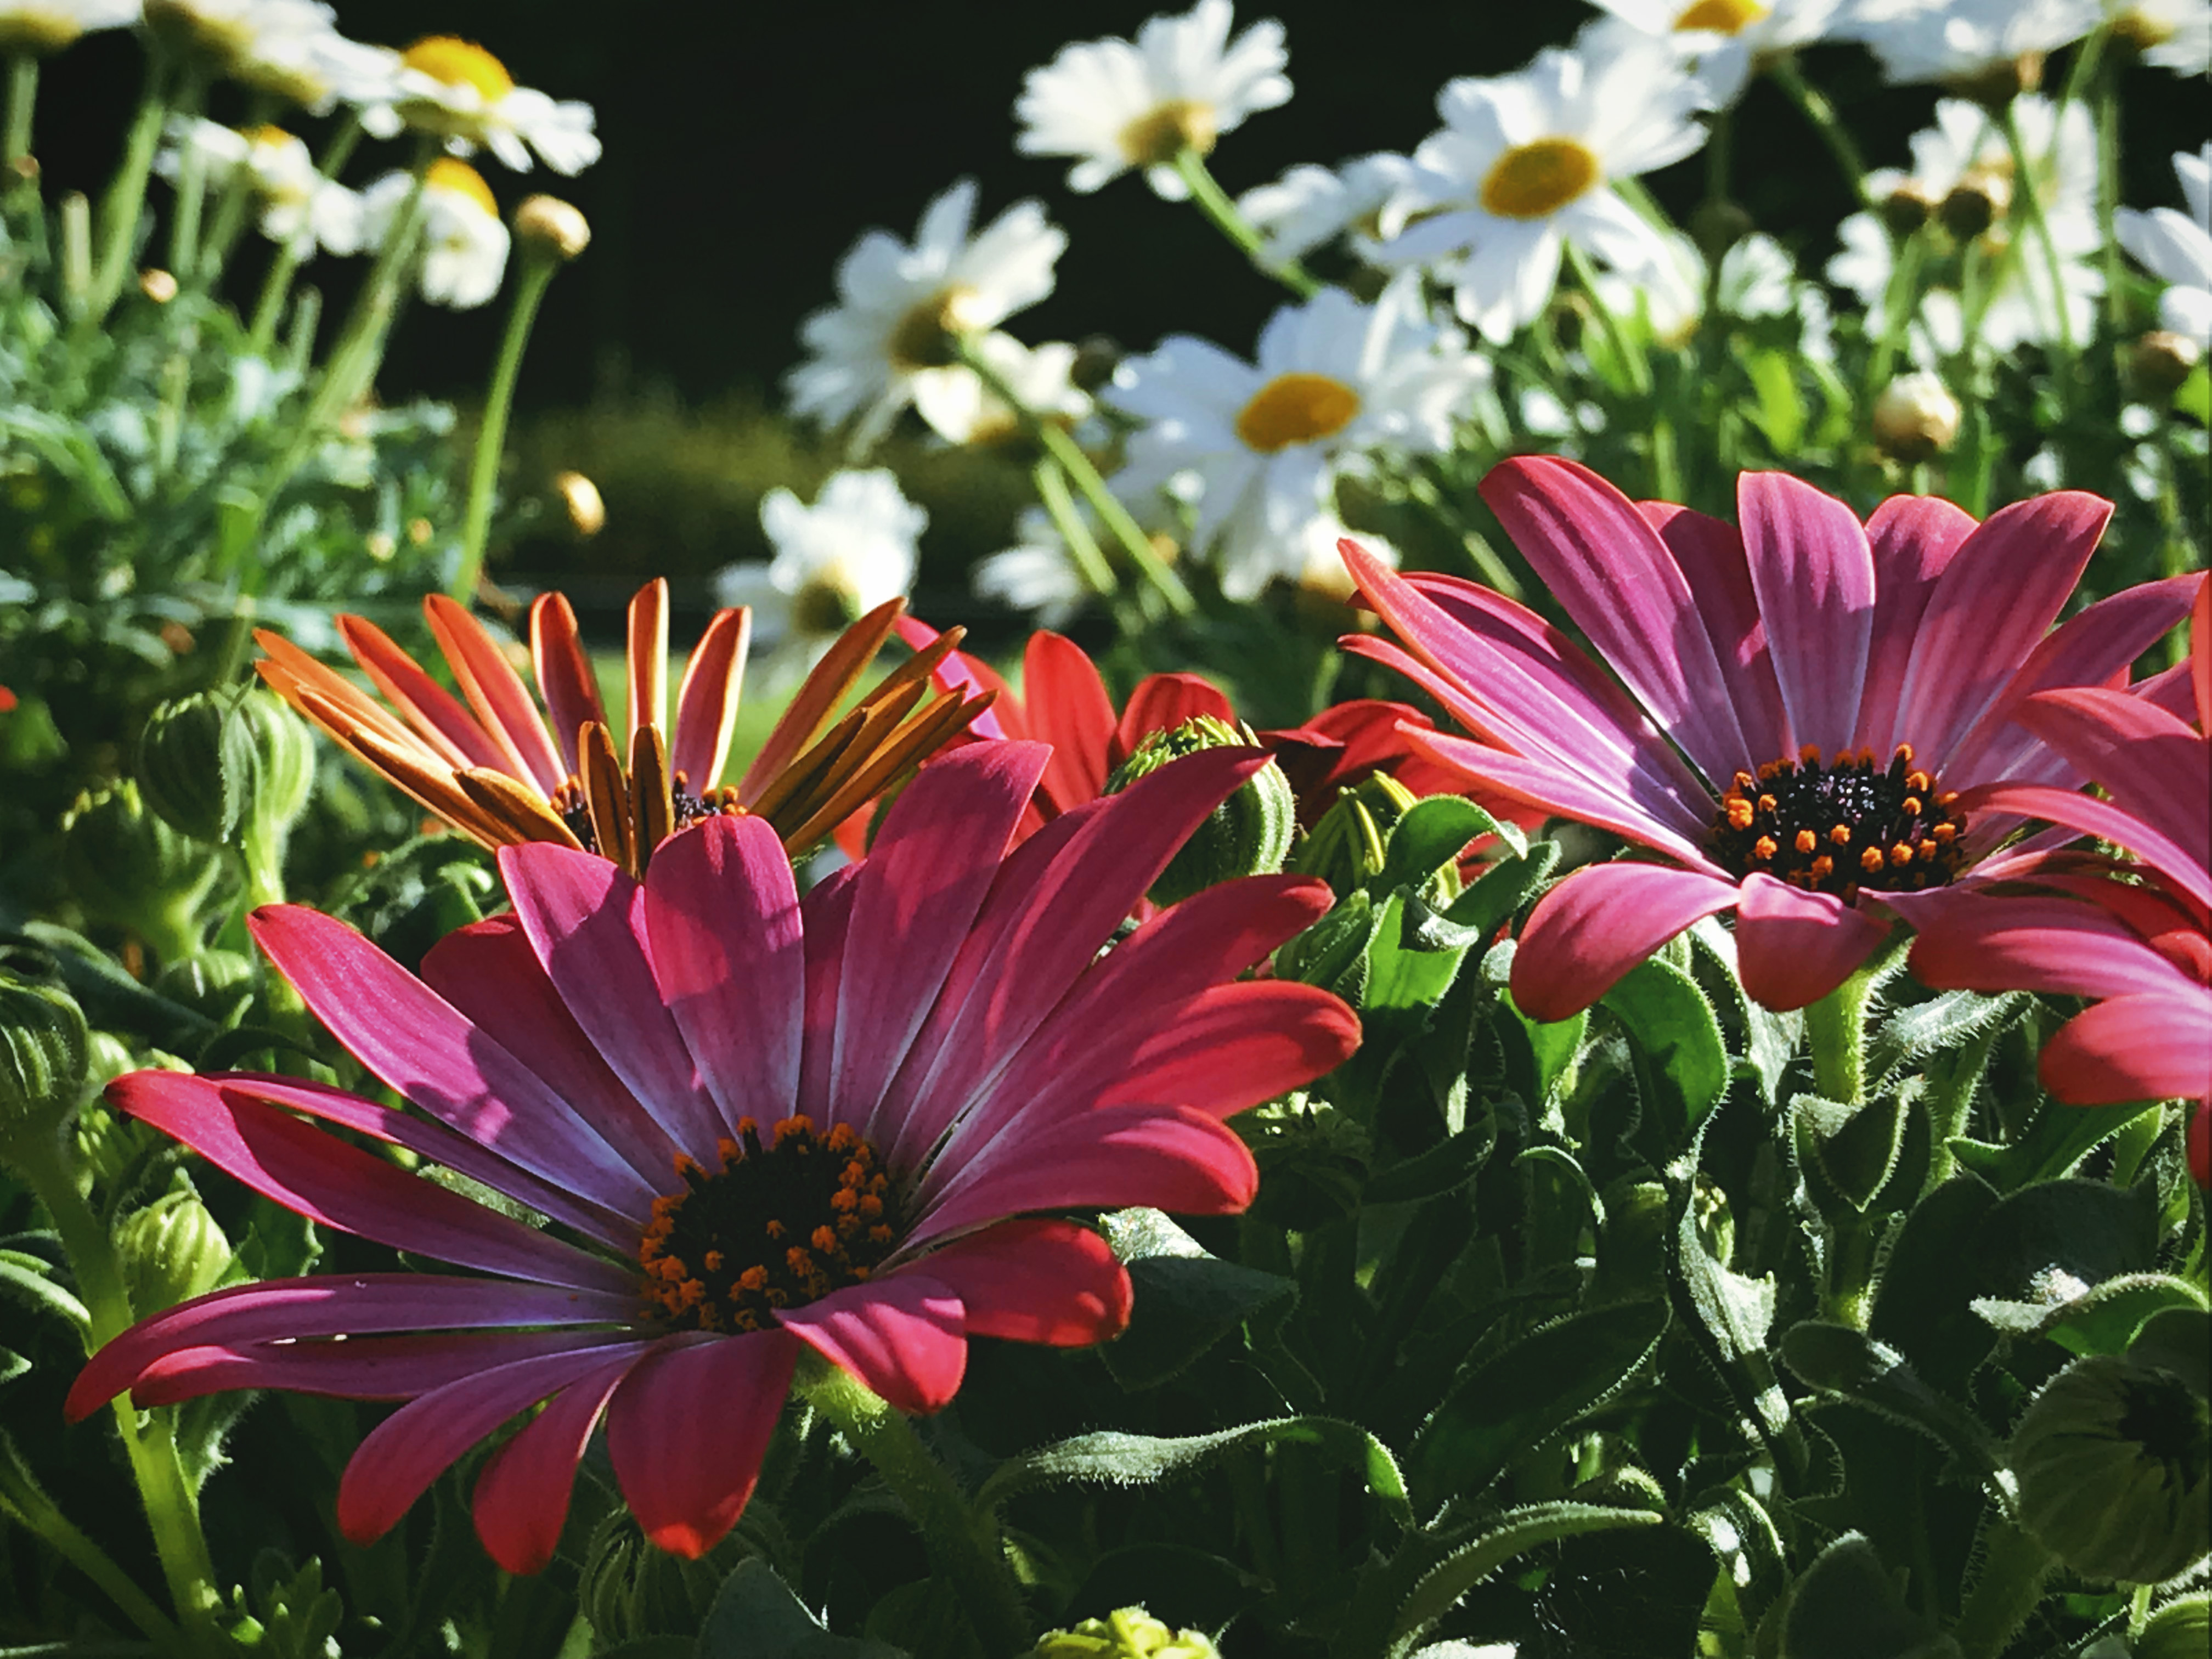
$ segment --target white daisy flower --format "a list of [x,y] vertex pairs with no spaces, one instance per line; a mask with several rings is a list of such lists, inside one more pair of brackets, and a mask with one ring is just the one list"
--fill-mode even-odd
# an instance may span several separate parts
[[86,33],[127,26],[140,21],[140,0],[6,0],[0,3],[0,55],[47,56],[64,49]]
[[[418,278],[421,294],[428,301],[457,309],[471,308],[489,301],[501,286],[512,239],[490,189],[472,167],[452,158],[441,157],[431,162],[422,193],[423,246]],[[364,230],[368,242],[382,243],[414,187],[410,173],[396,171],[374,182],[363,192]]]
[[2098,27],[2103,17],[2102,0],[1858,0],[1833,31],[1840,37],[1861,40],[1875,52],[1891,82],[1906,83],[1935,81],[1972,84],[1993,73],[2005,76],[2025,59],[2039,67],[2040,56],[2076,40]]
[[357,252],[363,238],[364,207],[362,197],[320,174],[303,140],[276,127],[265,125],[241,132],[209,120],[171,118],[167,143],[154,163],[157,173],[173,181],[182,175],[186,149],[196,151],[209,189],[226,188],[240,167],[249,169],[252,185],[263,204],[258,224],[264,234],[301,258],[309,256],[318,246],[338,255]]
[[1662,51],[1646,46],[1595,58],[1547,47],[1527,70],[1505,77],[1453,80],[1438,94],[1437,108],[1447,126],[1419,146],[1413,159],[1434,180],[1386,216],[1384,257],[1403,264],[1464,253],[1453,275],[1458,314],[1491,340],[1502,342],[1539,315],[1553,290],[1565,245],[1572,242],[1618,270],[1638,270],[1665,257],[1662,233],[1622,201],[1610,182],[1661,167],[1694,152],[1705,141],[1695,87]]
[[1382,219],[1396,204],[1411,200],[1418,191],[1419,171],[1410,158],[1392,153],[1379,153],[1353,160],[1337,170],[1308,164],[1293,167],[1275,182],[1252,189],[1237,201],[1238,211],[1262,236],[1262,258],[1280,267],[1348,233],[1370,250]]
[[327,113],[341,98],[351,102],[370,102],[393,85],[381,50],[347,40],[337,32],[332,8],[316,0],[143,0],[143,19],[149,30],[171,52],[203,61],[233,79],[305,106],[315,114]]
[[2186,76],[2203,75],[2212,64],[2212,0],[2105,0],[2106,13],[2117,38],[2134,46],[2147,64]]
[[427,36],[398,53],[385,52],[395,84],[385,102],[364,114],[371,133],[389,137],[403,125],[442,136],[455,154],[468,155],[482,146],[514,171],[529,171],[533,154],[554,171],[571,177],[598,161],[602,152],[592,106],[579,100],[556,100],[540,90],[519,86],[501,60],[479,45],[451,36]]
[[[973,349],[1016,396],[1022,407],[1040,418],[1071,427],[1091,413],[1091,398],[1072,381],[1079,349],[1071,343],[1048,343],[1031,348],[1000,331],[977,337]],[[988,445],[1004,441],[1021,432],[1020,416],[974,373],[963,368],[918,376],[914,388],[915,410],[941,440],[954,445]]]
[[771,562],[725,566],[714,579],[719,605],[753,606],[757,624],[768,637],[788,634],[815,639],[836,634],[867,611],[909,590],[918,567],[917,539],[928,524],[926,510],[905,499],[891,471],[876,469],[836,471],[823,484],[811,507],[786,488],[771,489],[761,500],[760,521],[775,554]]
[[1024,507],[1016,521],[1016,544],[979,560],[971,571],[970,586],[978,596],[1029,615],[1038,627],[1060,630],[1084,608],[1091,592],[1050,515],[1041,507]]
[[1394,544],[1370,530],[1352,531],[1331,512],[1316,514],[1294,532],[1291,540],[1298,556],[1297,568],[1290,578],[1303,592],[1348,605],[1358,589],[1340,550],[1340,543],[1347,538],[1356,538],[1362,549],[1395,569],[1402,557]]
[[1600,297],[1616,315],[1643,313],[1656,339],[1673,348],[1685,345],[1703,316],[1709,286],[1713,289],[1722,313],[1747,319],[1791,316],[1802,321],[1801,349],[1826,362],[1833,356],[1826,303],[1818,289],[1798,280],[1790,253],[1771,237],[1756,232],[1735,242],[1723,256],[1717,281],[1711,277],[1707,263],[1692,239],[1679,231],[1666,237],[1668,258],[1662,268],[1636,274],[1601,272],[1597,283]]
[[1702,89],[1707,102],[1716,107],[1733,104],[1762,59],[1771,58],[1816,40],[1827,33],[1844,0],[1592,0],[1617,22],[1594,26],[1589,33],[1591,48],[1611,39],[1617,27],[1668,45]]
[[2168,284],[2160,300],[2160,316],[2162,328],[2194,339],[2200,346],[2212,350],[2212,143],[2207,143],[2195,155],[2177,153],[2172,160],[2188,207],[2187,214],[2168,208],[2119,210],[2116,229],[2120,244],[2143,266]]
[[1456,331],[1435,325],[1423,314],[1418,276],[1409,271],[1393,283],[1373,305],[1361,305],[1341,289],[1326,289],[1300,306],[1280,308],[1261,331],[1255,365],[1190,336],[1172,336],[1151,355],[1125,362],[1116,372],[1109,400],[1146,424],[1128,441],[1127,468],[1111,483],[1126,501],[1163,489],[1188,469],[1200,483],[1191,544],[1217,554],[1223,592],[1235,600],[1252,598],[1275,575],[1298,578],[1306,554],[1297,538],[1316,514],[1332,511],[1336,479],[1367,470],[1373,452],[1437,453],[1451,446],[1454,418],[1489,378],[1487,361],[1470,354]]
[[977,190],[973,179],[962,179],[927,207],[911,246],[881,228],[866,231],[840,263],[835,277],[840,304],[807,317],[799,335],[811,356],[785,377],[792,411],[828,428],[855,421],[851,443],[856,453],[872,447],[931,379],[973,380],[973,373],[952,361],[951,336],[981,334],[1051,293],[1054,267],[1067,240],[1033,199],[1016,204],[979,233],[969,233]]
[[1184,199],[1188,188],[1171,166],[1176,153],[1187,147],[1202,155],[1252,113],[1281,106],[1291,95],[1282,25],[1272,20],[1255,23],[1231,42],[1231,0],[1200,0],[1187,15],[1152,17],[1139,29],[1134,44],[1120,37],[1066,46],[1049,64],[1029,71],[1015,112],[1022,125],[1016,146],[1022,154],[1079,157],[1066,178],[1069,189],[1091,192],[1134,166],[1145,168],[1152,190],[1167,200]]

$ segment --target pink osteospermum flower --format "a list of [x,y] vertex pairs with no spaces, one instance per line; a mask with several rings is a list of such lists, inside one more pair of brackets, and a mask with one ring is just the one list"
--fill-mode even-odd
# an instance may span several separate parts
[[2026,696],[2052,686],[2125,683],[2129,663],[2185,613],[2193,578],[2148,584],[2112,597],[2050,631],[2110,516],[2110,503],[2073,491],[2004,507],[1983,524],[1940,499],[1893,497],[1863,526],[1844,504],[1784,474],[1746,473],[1738,483],[1741,528],[1666,503],[1633,503],[1589,470],[1558,458],[1522,458],[1493,470],[1482,492],[1540,575],[1620,681],[1537,615],[1474,583],[1441,575],[1401,577],[1348,542],[1344,553],[1364,596],[1405,644],[1352,635],[1344,648],[1394,665],[1430,690],[1479,740],[1415,731],[1408,739],[1485,787],[1616,833],[1670,861],[1620,860],[1580,870],[1545,896],[1525,927],[1511,976],[1514,999],[1532,1018],[1559,1020],[1588,1006],[1661,944],[1702,917],[1732,909],[1744,988],[1769,1007],[1799,1008],[1832,992],[1869,957],[1889,930],[1881,897],[1946,884],[2011,834],[2017,818],[1959,811],[1958,792],[1993,780],[2079,784],[2080,772],[2011,717]]
[[[296,906],[256,912],[256,940],[342,1042],[422,1115],[285,1078],[137,1073],[115,1083],[110,1099],[312,1220],[471,1271],[295,1279],[232,1287],[155,1315],[99,1352],[69,1395],[74,1419],[127,1389],[143,1407],[249,1386],[405,1402],[365,1439],[341,1480],[337,1514],[349,1538],[376,1538],[469,1446],[544,1401],[485,1465],[472,1504],[485,1547],[510,1571],[542,1567],[559,1535],[578,1459],[603,1418],[617,1480],[648,1537],[687,1556],[708,1549],[738,1517],[801,1354],[811,1350],[907,1413],[935,1411],[959,1388],[969,1336],[1083,1346],[1117,1334],[1130,1309],[1128,1278],[1095,1232],[1033,1212],[1137,1204],[1201,1214],[1241,1211],[1256,1189],[1254,1162],[1221,1119],[1326,1073],[1357,1046],[1357,1022],[1341,1002],[1304,986],[1236,978],[1327,908],[1327,888],[1306,878],[1255,878],[1207,890],[1098,954],[1187,835],[1258,763],[1231,750],[1191,757],[1007,849],[1048,756],[1038,744],[978,744],[922,769],[889,814],[872,854],[799,897],[775,833],[758,817],[719,817],[663,843],[641,882],[603,859],[545,843],[500,849],[514,910],[441,941],[415,979],[342,924]],[[553,1227],[540,1231],[301,1122],[295,1112],[403,1147],[543,1212]]]

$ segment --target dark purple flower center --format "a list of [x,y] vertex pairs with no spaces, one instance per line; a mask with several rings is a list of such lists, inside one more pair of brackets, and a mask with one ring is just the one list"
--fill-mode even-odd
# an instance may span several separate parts
[[1829,893],[1850,902],[1863,884],[1888,891],[1916,891],[1949,884],[1963,866],[1966,815],[1955,810],[1956,792],[1942,792],[1932,774],[1914,768],[1911,745],[1901,744],[1885,769],[1877,770],[1871,750],[1840,750],[1824,766],[1816,745],[1807,745],[1796,758],[1767,763],[1755,774],[1740,769],[1719,799],[1709,849],[1715,861],[1740,878],[1762,872],[1802,890]]
[[890,1252],[899,1235],[896,1196],[872,1146],[847,1124],[818,1136],[811,1118],[797,1114],[774,1125],[765,1145],[754,1119],[740,1120],[738,1138],[720,1142],[720,1170],[713,1172],[682,1156],[676,1165],[685,1190],[656,1199],[639,1251],[646,1315],[674,1328],[740,1333],[766,1328],[775,1309],[798,1306],[866,1279]]
[[[687,775],[678,771],[671,781],[671,833],[685,830],[712,817],[740,810],[736,804],[736,790],[727,787],[711,790],[703,797],[689,793]],[[580,781],[572,777],[552,794],[550,804],[585,851],[599,852],[590,810]]]

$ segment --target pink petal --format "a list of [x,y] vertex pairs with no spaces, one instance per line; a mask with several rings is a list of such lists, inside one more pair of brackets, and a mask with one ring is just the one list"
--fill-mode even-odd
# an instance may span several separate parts
[[497,854],[502,877],[524,932],[558,994],[615,1073],[640,1101],[647,1103],[679,1146],[706,1163],[724,1128],[654,977],[650,963],[642,886],[607,860],[577,849],[542,843],[501,847]]
[[180,1140],[258,1192],[319,1224],[462,1266],[543,1283],[610,1289],[632,1282],[631,1277],[594,1256],[235,1091],[223,1090],[216,1079],[149,1070],[125,1076],[109,1085],[108,1097],[118,1108]]
[[1132,693],[1115,728],[1109,757],[1117,763],[1127,758],[1150,733],[1172,730],[1194,717],[1206,715],[1234,726],[1237,718],[1228,698],[1203,677],[1194,673],[1155,673],[1140,681]]
[[1060,811],[1100,797],[1110,768],[1109,751],[1116,721],[1112,705],[1095,665],[1075,643],[1056,634],[1041,630],[1031,636],[1024,658],[1023,702],[1029,737],[1052,744],[1054,757],[1042,779],[1042,789]]
[[830,1097],[830,1077],[836,1042],[838,996],[860,865],[843,866],[810,890],[800,902],[804,951],[804,994],[801,1068],[796,1099],[804,1108],[819,1111]]
[[2142,993],[2175,994],[2192,990],[2196,983],[2134,929],[2100,908],[2064,898],[2037,896],[1989,896],[1970,894],[1949,894],[1941,904],[1905,911],[1917,932],[1908,963],[1914,976],[1935,989],[2028,990],[2104,997]]
[[678,1148],[669,1134],[613,1073],[555,990],[514,915],[507,912],[454,931],[431,948],[420,965],[423,981],[571,1105],[586,1123],[647,1184],[657,1188],[665,1181]]
[[[956,649],[945,656],[930,676],[938,690],[957,690],[969,695],[993,690],[998,693],[996,700],[976,716],[967,730],[979,739],[1022,738],[1030,735],[1023,717],[1022,703],[1002,677],[980,659]],[[894,621],[894,629],[909,648],[919,653],[939,639],[940,631],[903,613]]]
[[805,950],[799,901],[789,861],[772,826],[759,817],[718,816],[664,844],[648,866],[644,897],[651,971],[662,999],[728,1129],[747,1115],[769,1127],[796,1110],[801,1054]]
[[[64,1409],[70,1421],[80,1420],[173,1354],[341,1335],[354,1337],[393,1332],[524,1326],[623,1324],[635,1316],[638,1301],[634,1288],[619,1292],[409,1273],[333,1275],[257,1282],[222,1289],[151,1316],[107,1343],[88,1362],[71,1388]],[[597,1333],[575,1331],[571,1346],[599,1340]],[[173,1397],[183,1397],[174,1376],[169,1383]],[[427,1374],[443,1377],[434,1363]]]
[[1825,756],[1848,746],[1856,727],[1869,654],[1875,601],[1874,565],[1865,531],[1846,505],[1796,479],[1780,473],[1744,473],[1738,479],[1739,514],[1751,574],[1790,727],[1798,745],[1818,744]]
[[[341,1477],[337,1502],[338,1527],[349,1541],[368,1545],[384,1534],[453,1462],[514,1416],[572,1382],[595,1376],[611,1362],[605,1348],[593,1348],[506,1364],[425,1394],[392,1413],[364,1438]],[[632,1355],[646,1355],[651,1345],[636,1344]]]
[[1006,742],[969,745],[921,769],[893,805],[856,881],[850,927],[866,948],[847,954],[841,979],[828,1108],[829,1121],[868,1124],[928,1014],[991,887],[1024,810],[1053,757],[1044,744]]
[[641,1213],[653,1194],[564,1100],[496,1042],[347,926],[301,906],[264,906],[249,917],[249,929],[260,948],[327,1027],[369,1070],[416,1105],[515,1164],[608,1207]]
[[1894,729],[1899,742],[1911,742],[1923,765],[1940,770],[1949,763],[1954,746],[2034,650],[2075,587],[2112,511],[2110,503],[2079,491],[2044,495],[2001,508],[1966,538],[1946,567],[1931,593],[1907,665]]
[[478,1478],[471,1501],[476,1529],[488,1553],[506,1571],[520,1574],[537,1573],[550,1563],[567,1516],[577,1467],[611,1395],[636,1364],[635,1353],[572,1382],[548,1403],[546,1408],[495,1453]]
[[931,1252],[919,1264],[921,1269],[957,1295],[964,1309],[966,1334],[1059,1346],[1084,1346],[1115,1338],[1127,1326],[1133,1297],[1128,1274],[1102,1237],[1088,1229],[1061,1220],[1030,1218],[999,1223]]
[[1746,993],[1766,1007],[1784,1012],[1807,1006],[1837,988],[1870,957],[1889,932],[1888,927],[1829,894],[1802,891],[1760,872],[1746,878],[1738,903],[1735,937],[1740,974]]
[[1028,1212],[1142,1205],[1182,1213],[1224,1214],[1243,1211],[1257,1190],[1258,1171],[1241,1139],[1217,1121],[1189,1109],[1118,1105],[1054,1121],[1023,1121],[994,1143],[982,1148],[945,1184],[941,1195],[917,1217],[902,1249],[918,1252],[931,1243]]
[[1531,1019],[1548,1023],[1566,1019],[1595,1003],[1627,972],[1692,922],[1734,905],[1739,894],[1736,884],[1716,874],[1632,861],[1617,861],[1577,870],[1544,896],[1523,928],[1512,963],[1510,987],[1515,1005]]
[[514,1360],[609,1345],[636,1346],[626,1334],[558,1329],[541,1332],[468,1332],[392,1336],[344,1335],[341,1340],[280,1339],[273,1341],[198,1346],[172,1351],[150,1362],[129,1387],[135,1406],[145,1409],[238,1389],[281,1390],[359,1400],[404,1401]]
[[2159,834],[2193,853],[2198,870],[2212,862],[2212,740],[2142,698],[2101,688],[2084,687],[2040,693],[2021,706],[2016,718],[2104,789],[2122,809],[2150,824]]
[[1796,752],[1752,582],[1741,532],[1728,522],[1669,503],[1641,501],[1636,507],[1670,552],[1693,597],[1726,683],[1749,755],[1733,763],[1755,769],[1759,763]]
[[535,783],[539,793],[549,795],[568,777],[548,736],[544,722],[530,692],[477,621],[459,604],[439,593],[423,601],[427,618],[459,685],[483,726],[507,757],[507,768],[515,777]]
[[966,1346],[963,1308],[957,1293],[931,1276],[927,1264],[878,1277],[776,1315],[780,1325],[897,1409],[909,1414],[928,1414],[942,1408],[957,1393],[964,1372]]
[[750,611],[744,608],[717,611],[690,655],[678,695],[677,722],[670,759],[672,775],[692,794],[702,796],[719,784],[726,760],[740,702],[742,674],[750,644]]
[[2212,1095],[2212,989],[2197,986],[2186,993],[2126,995],[2100,1003],[2067,1023],[2042,1048],[2039,1069],[2045,1087],[2057,1098],[2080,1106],[2174,1098],[2201,1101]]
[[2135,854],[2203,903],[2212,904],[2212,872],[2207,872],[2204,857],[2164,835],[2143,819],[2108,801],[2045,785],[1993,784],[1963,792],[1957,805],[1974,820],[1985,814],[2044,819],[2082,834],[2112,842]]
[[2200,574],[2191,614],[2191,670],[2197,729],[2212,738],[2212,575]]
[[1415,730],[1407,732],[1408,745],[1448,769],[1496,793],[1536,806],[1547,813],[1601,827],[1632,841],[1696,866],[1709,866],[1703,848],[1705,823],[1687,835],[1675,826],[1686,812],[1670,812],[1665,821],[1649,814],[1637,803],[1574,770],[1547,759],[1528,758],[1443,733]]
[[1960,546],[1977,526],[1972,515],[1937,497],[1902,495],[1887,498],[1878,507],[1866,526],[1875,574],[1875,602],[1865,690],[1853,744],[1887,759],[1899,743],[1914,740],[1897,727],[1899,702],[1915,641],[1938,580]]
[[608,723],[591,665],[582,646],[572,607],[562,594],[547,592],[532,601],[530,611],[530,634],[534,674],[545,703],[560,759],[572,775],[579,769],[579,733],[586,723]]
[[648,1539],[659,1547],[695,1560],[720,1540],[743,1513],[785,1401],[800,1343],[790,1334],[777,1330],[753,1334],[666,1342],[635,1369],[615,1395],[607,1416],[607,1443],[621,1491]]
[[1733,683],[1724,678],[1699,600],[1667,545],[1626,496],[1588,469],[1556,457],[1522,457],[1503,461],[1483,479],[1480,492],[1559,603],[1656,721],[1710,780],[1726,780],[1739,768],[1768,757],[1755,751],[1736,717]]

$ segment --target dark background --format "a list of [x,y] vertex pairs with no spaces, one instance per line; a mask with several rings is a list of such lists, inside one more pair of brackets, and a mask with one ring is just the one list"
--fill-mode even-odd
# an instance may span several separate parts
[[[794,333],[805,313],[830,301],[836,261],[866,226],[910,235],[923,204],[963,172],[981,179],[984,218],[1030,194],[1072,234],[1057,292],[1017,325],[1030,340],[1103,333],[1141,349],[1173,329],[1204,333],[1243,353],[1281,294],[1253,276],[1193,210],[1158,201],[1134,175],[1082,198],[1061,187],[1066,162],[1016,155],[1012,109],[1024,73],[1070,41],[1133,31],[1164,4],[1110,0],[1077,4],[596,4],[588,0],[339,0],[339,24],[349,35],[400,46],[432,31],[480,40],[525,84],[594,104],[605,157],[575,180],[478,163],[505,204],[538,188],[574,199],[596,228],[592,250],[551,289],[521,385],[525,407],[575,406],[601,393],[671,392],[687,404],[773,386],[800,355]],[[1328,4],[1240,3],[1238,26],[1272,15],[1286,23],[1294,98],[1225,137],[1213,166],[1232,194],[1278,176],[1288,165],[1413,146],[1436,127],[1434,94],[1452,76],[1508,73],[1595,15],[1581,3]],[[1818,267],[1850,203],[1827,154],[1778,91],[1759,82],[1739,112],[1737,191],[1756,221]],[[137,89],[138,48],[112,35],[90,39],[47,66],[38,148],[54,183],[97,189]],[[2179,201],[2167,157],[2203,138],[2203,86],[2139,69],[2128,87],[2124,198],[2143,206]],[[399,335],[383,390],[471,398],[480,386],[495,341],[489,315],[416,309]],[[1873,165],[1900,162],[1936,98],[1932,88],[1883,88],[1866,53],[1839,46],[1808,54],[1808,74],[1840,104]],[[1686,215],[1704,190],[1701,156],[1652,180],[1662,202]],[[339,303],[362,262],[325,260],[308,268]],[[402,157],[400,146],[368,144],[346,176],[358,184]]]

